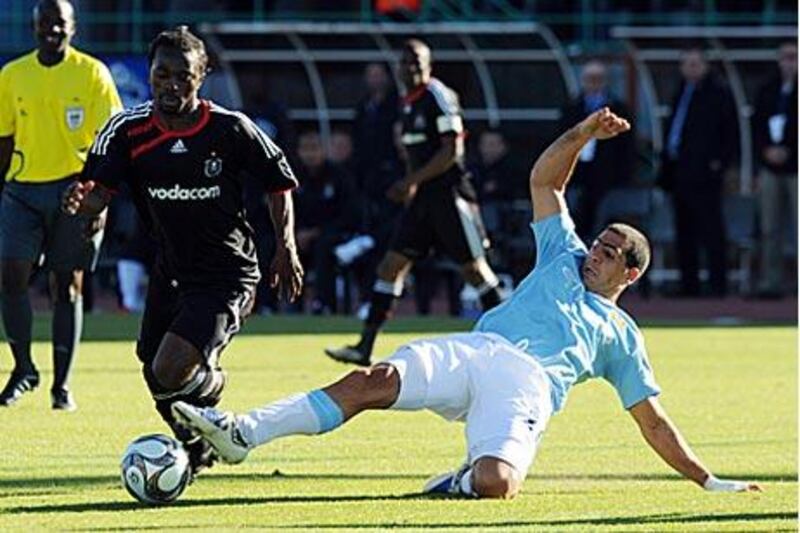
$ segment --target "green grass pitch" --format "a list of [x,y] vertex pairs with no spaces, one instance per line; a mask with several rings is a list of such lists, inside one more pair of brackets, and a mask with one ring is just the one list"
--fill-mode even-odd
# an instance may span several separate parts
[[[676,475],[648,448],[610,387],[598,380],[574,388],[564,412],[553,418],[521,495],[513,501],[473,501],[421,498],[417,493],[428,476],[457,466],[464,453],[461,425],[448,423],[428,413],[367,412],[343,428],[322,437],[291,437],[255,451],[242,466],[217,466],[199,478],[174,506],[147,509],[133,501],[120,485],[118,461],[127,443],[138,435],[166,430],[151,405],[133,353],[136,321],[133,317],[89,317],[73,383],[80,409],[74,413],[54,413],[49,410],[50,348],[46,341],[47,317],[38,317],[34,355],[44,373],[42,387],[14,407],[0,412],[0,530],[207,530],[258,529],[378,531],[388,529],[530,531],[738,531],[797,531],[797,328],[791,327],[712,328],[648,327],[644,329],[665,407],[704,461],[720,476],[761,480],[766,491],[761,494],[708,494]],[[351,341],[358,324],[350,319],[254,318],[222,357],[230,379],[222,407],[240,410],[325,384],[347,370],[322,356],[322,347]],[[378,351],[386,354],[405,340],[468,327],[463,322],[434,319],[397,320],[379,340]],[[0,360],[4,380],[11,362],[5,345]]]

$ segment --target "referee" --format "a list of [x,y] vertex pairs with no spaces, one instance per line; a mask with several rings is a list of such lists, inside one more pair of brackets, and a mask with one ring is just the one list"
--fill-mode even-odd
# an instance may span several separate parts
[[68,378],[82,330],[82,292],[83,270],[92,265],[101,241],[103,217],[89,218],[71,217],[60,212],[61,194],[81,171],[96,133],[110,116],[121,109],[121,103],[109,71],[101,62],[71,47],[69,43],[75,32],[74,7],[67,0],[39,0],[33,11],[33,24],[37,49],[5,65],[0,73],[0,173],[5,179],[0,206],[0,254],[2,317],[7,339],[15,361],[15,368],[0,395],[0,406],[10,406],[39,385],[40,377],[31,357],[32,312],[28,289],[31,272],[42,256],[50,273],[49,279],[53,306],[52,338],[54,375],[51,391],[52,409],[73,410],[77,407],[68,388]]

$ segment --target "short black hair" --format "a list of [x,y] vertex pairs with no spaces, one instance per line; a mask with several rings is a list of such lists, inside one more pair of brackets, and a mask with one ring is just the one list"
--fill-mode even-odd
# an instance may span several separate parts
[[627,268],[637,267],[642,274],[647,270],[651,260],[650,244],[646,236],[640,231],[632,226],[622,223],[612,223],[605,228],[625,238],[625,247],[623,254]]
[[159,47],[164,47],[171,48],[185,52],[190,52],[194,51],[200,63],[201,71],[205,73],[208,69],[208,57],[205,46],[202,40],[192,33],[186,25],[179,25],[172,29],[160,32],[150,43],[148,51],[148,60],[151,65]]

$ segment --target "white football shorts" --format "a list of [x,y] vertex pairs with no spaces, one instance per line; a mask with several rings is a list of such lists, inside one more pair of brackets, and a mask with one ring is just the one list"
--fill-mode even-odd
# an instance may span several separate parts
[[390,364],[397,369],[401,380],[399,397],[391,409],[408,410],[428,409],[448,420],[465,421],[468,458],[471,464],[483,456],[495,457],[509,463],[524,476],[532,464],[538,445],[552,412],[549,381],[543,368],[538,362],[503,338],[493,334],[472,332],[421,340],[404,345],[382,363]]

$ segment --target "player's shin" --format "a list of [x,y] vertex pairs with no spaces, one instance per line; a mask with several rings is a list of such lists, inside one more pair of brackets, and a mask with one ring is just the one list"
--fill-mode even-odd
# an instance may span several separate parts
[[66,390],[70,373],[83,327],[83,298],[79,296],[72,300],[58,300],[54,306],[52,328],[54,373],[52,391]]
[[372,294],[368,316],[365,321],[360,342],[357,347],[359,351],[367,356],[371,355],[375,339],[379,330],[388,319],[392,317],[396,303],[402,292],[402,285],[385,281],[378,279],[375,283]]
[[36,370],[31,359],[32,311],[30,299],[27,292],[17,294],[3,294],[1,299],[2,303],[2,321],[15,363],[15,372],[21,374],[35,374]]
[[324,433],[334,429],[344,422],[344,414],[338,404],[323,390],[315,390],[308,393],[296,394],[277,401],[237,417],[237,425],[243,439],[250,447],[258,446],[280,437],[301,434],[311,435]]
[[172,404],[178,401],[183,401],[198,407],[212,407],[218,404],[225,384],[225,376],[221,370],[199,367],[194,374],[180,390],[170,391],[161,386],[152,371],[152,364],[144,363],[143,368],[144,377],[155,403],[156,409],[173,431],[177,439],[185,444],[195,471],[204,466],[209,466],[213,462],[210,456],[210,448],[183,426],[177,423],[171,411]]

